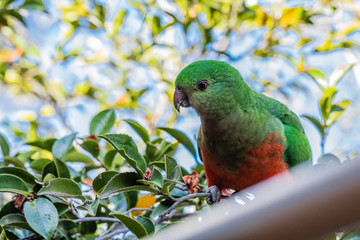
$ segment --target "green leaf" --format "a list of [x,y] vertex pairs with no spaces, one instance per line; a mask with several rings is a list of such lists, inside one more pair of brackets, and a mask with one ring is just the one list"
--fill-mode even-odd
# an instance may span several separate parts
[[21,228],[26,229],[32,231],[31,227],[30,227],[25,218],[24,215],[20,214],[8,214],[0,219],[0,225],[4,227],[10,227]]
[[52,150],[52,147],[55,142],[58,139],[52,138],[49,139],[37,140],[36,141],[28,142],[25,144],[33,146],[50,151]]
[[26,219],[29,224],[35,231],[46,239],[51,239],[55,231],[58,224],[58,213],[54,205],[50,201],[45,198],[38,198],[31,202],[29,201],[25,202],[23,210],[24,210],[24,214]]
[[301,116],[309,120],[313,123],[320,133],[322,137],[323,139],[325,135],[325,133],[324,128],[320,122],[315,118],[311,116],[307,115],[303,115]]
[[137,238],[140,238],[148,235],[148,234],[145,227],[139,222],[126,215],[119,213],[112,213],[113,217],[114,216],[122,222]]
[[100,150],[98,143],[99,142],[93,139],[85,139],[81,145],[80,145],[83,149],[87,151],[91,154],[96,158],[98,157]]
[[323,118],[324,122],[326,122],[331,109],[332,104],[332,100],[337,91],[338,90],[334,87],[331,87],[324,90],[322,98],[320,100],[320,108]]
[[139,179],[138,175],[134,172],[123,172],[125,173],[120,173],[112,177],[109,182],[105,185],[101,193],[102,196],[111,194],[117,192],[121,192],[122,189],[125,188],[133,186],[137,184],[137,180]]
[[75,139],[76,135],[76,133],[73,133],[69,135],[55,141],[52,148],[52,153],[55,159],[56,158],[61,159],[71,150],[73,141]]
[[94,117],[91,121],[90,126],[90,134],[101,135],[105,134],[109,132],[113,126],[115,122],[115,113],[114,109],[109,109],[100,112],[96,115]]
[[135,130],[145,143],[149,141],[149,135],[145,128],[140,125],[140,124],[133,120],[129,119],[125,119],[124,121],[126,122]]
[[304,72],[304,73],[311,77],[320,87],[323,91],[326,87],[327,89],[328,83],[326,77],[322,72],[316,69],[311,69]]
[[70,178],[70,172],[68,168],[65,163],[60,160],[56,159],[55,159],[46,165],[45,166],[42,171],[42,179],[44,179],[46,175],[50,173],[57,177],[68,178]]
[[99,200],[100,202],[99,198],[97,198],[92,202],[94,203],[82,205],[77,207],[77,209],[85,210],[89,212],[88,213],[92,216],[96,216],[97,211],[99,204]]
[[334,70],[331,74],[329,78],[329,82],[330,86],[336,86],[339,81],[345,76],[345,74],[353,68],[355,64],[353,63],[338,68]]
[[52,180],[56,178],[56,176],[50,173],[46,174],[46,175],[43,179],[43,181],[44,185],[48,185],[50,182]]
[[180,166],[178,166],[176,160],[173,158],[169,156],[165,155],[165,164],[166,178],[170,180],[176,180],[174,181],[181,180],[182,180],[182,176],[181,171],[182,173]]
[[57,178],[50,181],[49,185],[42,187],[38,193],[39,197],[41,195],[50,195],[60,197],[79,198],[77,199],[85,200],[85,197],[83,196],[80,188],[75,181],[69,179],[63,178]]
[[14,201],[10,201],[6,203],[2,206],[2,207],[0,211],[0,219],[6,215],[11,214],[19,213],[20,212],[19,209],[15,208],[14,203]]
[[0,173],[0,192],[9,192],[21,194],[27,196],[31,195],[30,194],[29,189],[25,182],[22,179],[15,175],[2,173],[1,175]]
[[103,138],[111,144],[125,159],[138,173],[140,177],[143,177],[143,175],[145,171],[147,166],[146,165],[145,159],[143,157],[139,152],[136,145],[132,139],[132,138],[124,134],[105,134],[107,135],[99,136],[99,137]]
[[186,135],[182,132],[175,129],[162,127],[157,128],[160,129],[166,132],[172,136],[180,143],[184,145],[194,157],[196,160],[196,151],[193,144],[192,143]]
[[118,174],[120,173],[116,171],[106,171],[101,173],[93,180],[93,190],[97,193],[99,193],[106,185],[111,179],[113,177]]
[[148,234],[150,234],[154,232],[155,232],[155,228],[154,224],[151,220],[150,218],[143,216],[138,216],[134,219],[143,225],[146,230]]
[[74,151],[73,151],[68,154],[67,155],[64,160],[66,162],[77,162],[84,163],[91,166],[97,166],[93,161],[91,158],[84,154]]
[[61,202],[53,202],[53,203],[57,210],[59,216],[61,216],[65,213],[69,211],[69,207],[68,204]]
[[8,144],[5,138],[5,136],[4,138],[1,134],[0,137],[0,145],[2,152],[4,156],[9,156],[10,149]]
[[25,166],[24,165],[19,159],[5,156],[4,161],[4,165],[7,166],[11,164],[15,166],[16,167],[22,168],[25,169]]
[[162,187],[164,182],[164,180],[162,174],[155,168],[154,168],[152,176],[150,181],[157,185],[157,186]]
[[44,6],[42,2],[42,0],[25,0],[24,4],[20,7],[22,8],[41,11],[43,12],[46,12]]
[[156,185],[160,188],[164,187],[163,186],[164,180],[162,174],[156,169],[154,169],[153,172],[152,176],[150,180],[138,180],[139,183],[142,183],[147,185],[151,184],[155,184]]
[[[69,219],[60,219],[57,227],[57,231],[66,239],[71,239],[68,236],[70,235],[68,231],[73,229],[77,227],[79,225],[73,221]],[[72,238],[75,239],[79,239],[77,238]]]
[[124,193],[125,199],[126,197],[127,206],[127,210],[131,209],[131,208],[135,207],[138,200],[138,192],[136,191],[131,191]]
[[123,20],[126,14],[126,11],[125,10],[121,10],[118,14],[114,21],[113,29],[114,27],[113,35],[116,35],[118,33],[121,26],[123,22]]
[[30,163],[30,168],[31,168],[37,173],[41,173],[44,166],[45,166],[51,162],[53,162],[50,159],[42,158],[35,160]]
[[8,240],[8,239],[6,235],[6,233],[2,226],[0,224],[0,240]]
[[[105,154],[104,159],[103,161],[106,166],[110,169],[113,169],[114,166],[113,165],[114,159],[118,159],[114,157],[117,156],[115,155],[119,153],[116,150],[112,149],[110,150]],[[122,159],[122,157],[118,155],[118,157]],[[115,162],[116,164],[116,161]]]
[[6,173],[7,174],[11,174],[17,176],[23,180],[26,183],[32,186],[36,184],[35,179],[36,181],[36,178],[28,172],[25,170],[21,168],[15,167],[0,167],[0,174]]
[[327,121],[327,126],[329,126],[330,127],[344,112],[350,105],[351,103],[351,101],[347,100],[343,100],[339,103],[334,105],[332,105]]

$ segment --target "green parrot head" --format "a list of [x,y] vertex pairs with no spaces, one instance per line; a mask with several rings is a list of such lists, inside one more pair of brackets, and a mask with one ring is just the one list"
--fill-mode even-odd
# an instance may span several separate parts
[[234,68],[225,62],[210,60],[201,60],[193,63],[184,68],[177,77],[175,83],[175,89],[173,101],[176,109],[180,112],[180,107],[193,107],[199,115],[213,113],[223,112],[227,110],[230,111],[232,106],[236,106],[236,103],[246,98],[250,89],[243,80],[239,72]]

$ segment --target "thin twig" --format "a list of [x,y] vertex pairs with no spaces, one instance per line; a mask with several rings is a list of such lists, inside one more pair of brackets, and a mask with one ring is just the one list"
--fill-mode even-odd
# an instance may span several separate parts
[[127,211],[123,213],[126,215],[134,211],[154,211],[152,209],[148,208],[134,208],[130,209]]
[[37,235],[34,233],[31,234],[23,238],[19,239],[20,240],[24,240],[31,239]]
[[121,221],[119,220],[114,218],[104,217],[84,217],[86,218],[81,218],[73,220],[75,223],[84,222],[100,221],[101,222],[115,222],[117,223]]
[[97,240],[103,240],[108,239],[112,237],[117,234],[124,233],[128,231],[130,231],[124,226],[108,234],[105,234],[94,239]]
[[176,202],[168,209],[159,215],[157,219],[154,221],[154,225],[156,225],[164,220],[165,216],[171,213],[177,206],[183,202],[193,198],[202,197],[207,197],[211,194],[209,193],[194,193],[180,198],[176,200]]

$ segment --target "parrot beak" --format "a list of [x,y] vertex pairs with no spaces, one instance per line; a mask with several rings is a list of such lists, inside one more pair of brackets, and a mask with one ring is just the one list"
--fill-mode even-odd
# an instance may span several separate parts
[[182,89],[181,89],[177,87],[176,86],[173,98],[173,102],[175,107],[178,112],[180,112],[180,107],[190,107],[189,101],[187,96]]

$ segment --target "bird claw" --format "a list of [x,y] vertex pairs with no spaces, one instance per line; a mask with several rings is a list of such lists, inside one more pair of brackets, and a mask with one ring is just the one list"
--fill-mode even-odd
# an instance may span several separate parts
[[219,188],[215,185],[208,187],[207,193],[209,193],[209,197],[208,195],[205,199],[207,204],[211,205],[215,203],[217,203],[221,200],[220,199],[221,194]]

